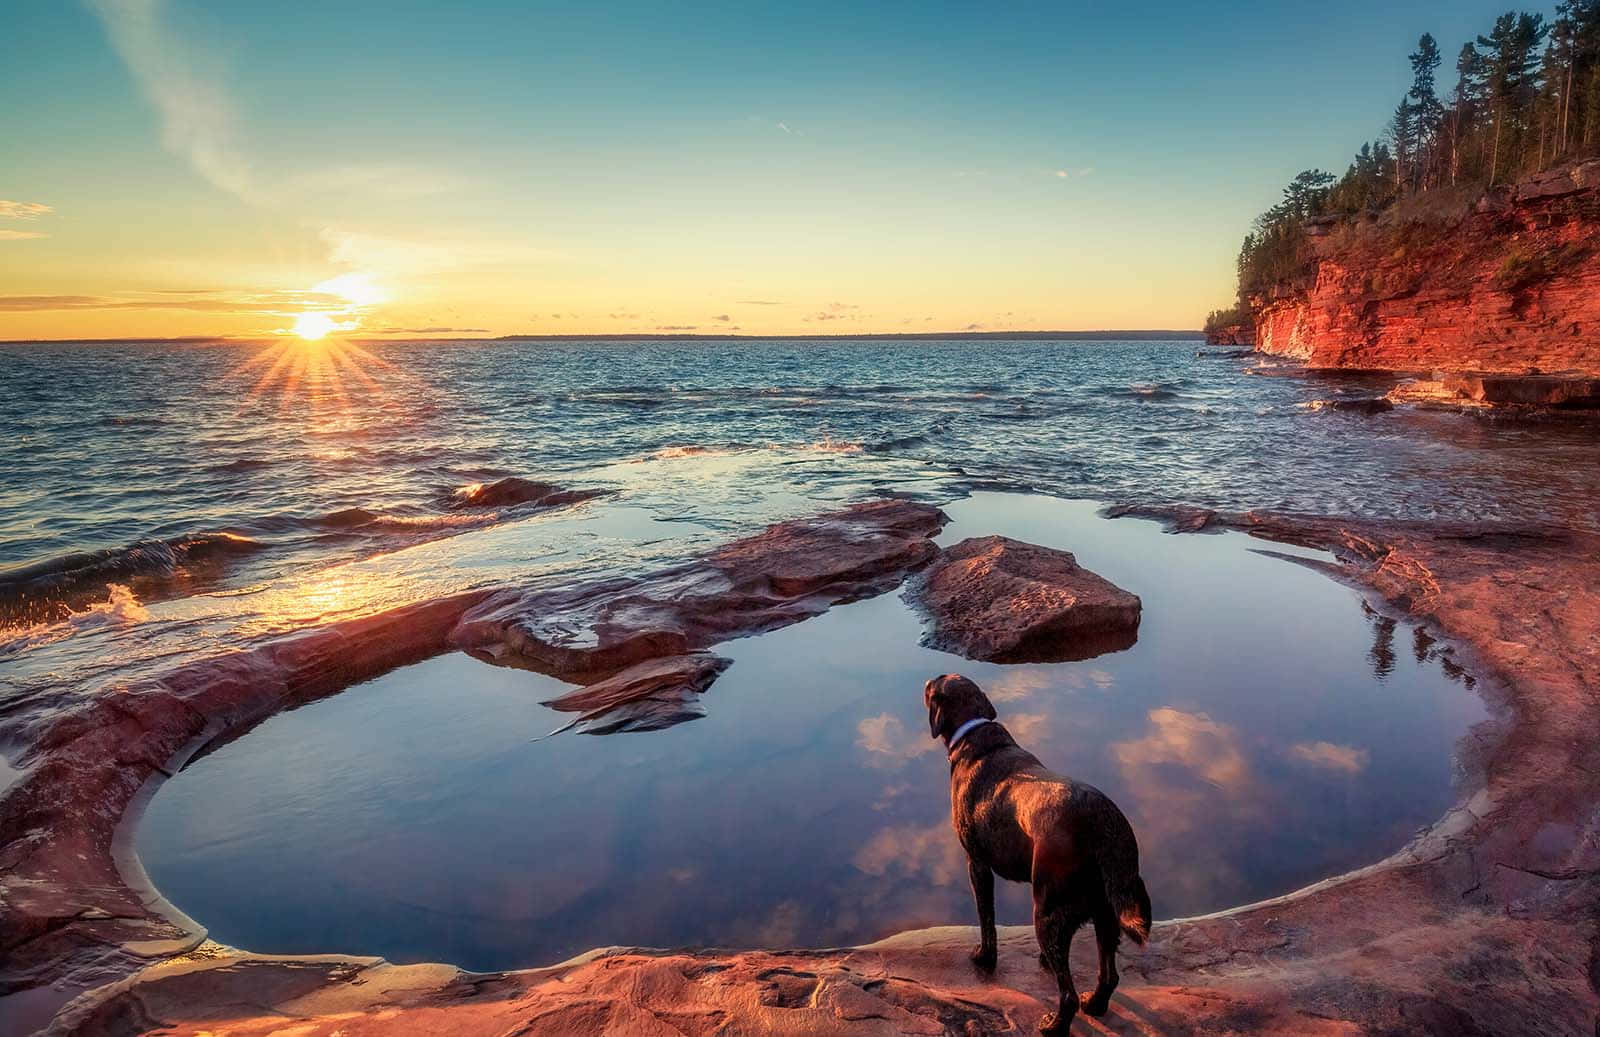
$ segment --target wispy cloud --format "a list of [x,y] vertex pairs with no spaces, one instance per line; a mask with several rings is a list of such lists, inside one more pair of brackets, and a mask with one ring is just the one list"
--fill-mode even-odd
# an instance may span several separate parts
[[324,293],[292,291],[259,293],[225,298],[211,297],[201,289],[192,294],[171,292],[141,294],[134,297],[112,297],[77,295],[26,295],[0,296],[0,312],[83,310],[173,310],[222,313],[292,315],[307,306],[339,306],[344,300]]
[[127,66],[141,92],[154,105],[161,119],[163,143],[170,151],[187,159],[199,174],[218,187],[245,200],[259,200],[258,185],[250,162],[237,144],[234,115],[216,69],[200,70],[197,55],[173,36],[163,21],[164,0],[88,0],[90,7],[100,19],[114,48]]
[[859,320],[860,315],[851,311],[859,311],[859,306],[855,304],[847,304],[837,301],[828,304],[821,310],[806,316],[801,320],[808,321]]
[[1291,756],[1305,763],[1349,774],[1356,774],[1365,769],[1370,759],[1370,753],[1364,749],[1321,741],[1296,743],[1288,749]]
[[742,305],[774,306],[783,305],[782,301],[770,300],[738,300],[737,302]]
[[727,323],[731,322],[731,315],[724,313],[726,314],[715,315],[711,319],[718,322]]
[[[53,214],[54,210],[51,206],[40,203],[0,200],[0,218],[31,221],[40,217]],[[0,229],[0,241],[13,240],[25,240],[46,238],[50,236],[42,231],[28,230]]]
[[1075,170],[1064,169],[1064,168],[1055,170],[1052,175],[1057,178],[1066,179],[1073,177],[1087,177],[1095,172],[1094,167],[1082,167]]
[[395,276],[401,276],[463,269],[516,268],[557,261],[562,257],[557,252],[523,245],[442,239],[438,240],[400,239],[329,226],[319,233],[329,250],[328,257],[333,264]]
[[12,201],[0,199],[0,218],[8,218],[30,220],[55,213],[53,207],[40,203]]

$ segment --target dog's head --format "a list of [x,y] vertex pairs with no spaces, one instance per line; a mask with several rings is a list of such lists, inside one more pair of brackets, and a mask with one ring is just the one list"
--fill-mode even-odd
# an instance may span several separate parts
[[948,739],[962,724],[974,719],[994,720],[997,716],[996,710],[988,698],[975,683],[958,674],[946,674],[925,682],[924,699],[928,714],[931,737]]

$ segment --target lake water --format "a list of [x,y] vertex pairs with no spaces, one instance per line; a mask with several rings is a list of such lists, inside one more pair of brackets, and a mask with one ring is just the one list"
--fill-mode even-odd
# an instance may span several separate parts
[[[995,532],[1074,551],[1082,563],[1143,597],[1144,617],[1135,647],[1076,664],[1005,666],[967,661],[919,646],[920,621],[896,593],[840,608],[794,627],[718,647],[735,662],[702,697],[707,716],[664,731],[598,736],[568,733],[533,742],[569,718],[537,704],[568,689],[554,680],[452,654],[419,664],[265,722],[252,734],[194,762],[156,795],[142,824],[138,849],[157,887],[222,941],[259,951],[376,953],[397,961],[443,960],[476,970],[547,964],[598,945],[816,946],[861,943],[912,926],[973,921],[964,858],[949,825],[946,761],[927,733],[920,691],[927,677],[959,670],[985,686],[1014,735],[1052,767],[1104,788],[1133,820],[1158,918],[1206,912],[1291,890],[1392,853],[1451,804],[1453,746],[1484,709],[1458,668],[1425,635],[1367,611],[1359,594],[1279,552],[1321,558],[1237,535],[1169,536],[1149,521],[1099,519],[1090,503],[982,492],[947,507],[954,520],[942,542]],[[1026,888],[1006,885],[999,900],[1002,922],[1029,920]]]
[[[1420,518],[1475,518],[1600,528],[1600,438],[1591,426],[1505,422],[1409,409],[1371,416],[1313,407],[1316,400],[1384,391],[1382,378],[1311,378],[1259,361],[1196,356],[1197,342],[842,342],[749,341],[226,346],[0,345],[0,724],[30,724],[87,692],[326,622],[488,584],[546,585],[661,568],[770,523],[890,492],[946,506],[958,520],[946,538],[997,531],[1064,547],[1146,600],[1137,647],[1077,665],[1002,668],[965,664],[917,646],[917,622],[893,594],[725,650],[737,661],[705,695],[706,718],[657,733],[528,741],[555,726],[551,681],[458,657],[435,659],[280,718],[193,766],[156,797],[139,844],[162,890],[224,939],[262,950],[348,950],[482,967],[546,961],[599,943],[849,943],[915,924],[970,920],[971,910],[947,825],[943,762],[919,731],[922,680],[957,667],[1001,693],[1003,715],[1048,763],[1105,787],[1136,820],[1159,916],[1174,917],[1284,891],[1388,853],[1450,803],[1451,750],[1480,707],[1436,645],[1364,611],[1355,593],[1296,563],[1252,553],[1242,536],[1169,537],[1145,522],[1097,520],[1092,502],[1127,500]],[[608,495],[554,510],[460,507],[453,491],[512,474]],[[0,735],[0,775],[16,774],[16,750]],[[1004,916],[1024,917],[1014,890]]]
[[[1308,379],[1250,361],[1196,357],[1198,342],[853,342],[850,341],[394,343],[357,349],[326,345],[0,345],[0,711],[59,692],[157,673],[178,661],[317,623],[481,584],[646,570],[769,523],[889,491],[942,504],[976,487],[1030,489],[1065,496],[1368,515],[1550,521],[1600,529],[1600,438],[1592,427],[1521,424],[1406,410],[1371,416],[1310,408],[1317,399],[1383,391],[1382,379]],[[525,509],[451,507],[452,490],[508,474],[612,491],[611,506],[530,518]]]

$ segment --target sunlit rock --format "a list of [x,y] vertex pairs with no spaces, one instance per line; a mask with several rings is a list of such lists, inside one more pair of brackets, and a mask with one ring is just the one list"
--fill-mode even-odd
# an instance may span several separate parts
[[1142,606],[1139,598],[1078,565],[1072,554],[996,536],[968,539],[946,550],[924,576],[913,596],[932,622],[925,643],[972,659],[1000,662],[1053,662],[1079,660],[1130,647],[1135,644]]

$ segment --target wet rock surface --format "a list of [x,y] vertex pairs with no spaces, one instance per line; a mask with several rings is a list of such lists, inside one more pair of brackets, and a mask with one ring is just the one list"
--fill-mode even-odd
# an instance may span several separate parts
[[967,539],[945,550],[919,579],[910,597],[931,621],[925,644],[972,659],[999,662],[1055,662],[1080,660],[1131,647],[1136,641],[1142,605],[1139,598],[1077,564],[1073,554],[997,536]]
[[[205,931],[164,903],[132,865],[119,863],[118,825],[148,782],[239,736],[273,714],[465,644],[488,656],[530,645],[528,628],[552,637],[552,654],[580,664],[558,670],[563,675],[610,676],[642,660],[684,655],[699,646],[796,622],[837,604],[890,590],[937,553],[930,538],[946,520],[938,508],[902,501],[878,501],[776,525],[653,578],[582,585],[558,592],[474,591],[317,628],[181,667],[157,679],[83,695],[73,688],[28,700],[0,719],[0,744],[19,747],[7,761],[21,773],[0,795],[0,998],[18,994],[27,1002],[0,1000],[0,1034],[31,1031],[74,992],[100,985],[199,944]],[[628,715],[624,682],[589,692],[596,709],[612,698],[623,713],[614,722],[647,724],[672,714],[669,701],[645,695]],[[709,656],[692,664],[705,668],[678,689],[706,682],[720,663]],[[591,720],[597,730],[608,721],[598,713]]]
[[[490,596],[473,594],[386,614],[176,674],[157,684],[97,698],[66,715],[0,718],[24,774],[0,799],[0,990],[27,998],[50,982],[100,987],[57,1016],[52,1033],[411,1034],[464,1033],[1031,1033],[1055,996],[1027,928],[1002,927],[996,976],[979,976],[966,959],[975,931],[966,926],[914,931],[862,948],[822,951],[665,952],[609,948],[549,969],[472,975],[444,965],[393,966],[367,957],[269,958],[199,943],[199,931],[127,884],[112,862],[109,834],[143,781],[202,741],[414,654],[444,649],[462,616],[490,608]],[[1367,591],[1374,608],[1408,614],[1474,657],[1480,688],[1501,718],[1462,742],[1462,800],[1391,858],[1283,897],[1203,918],[1158,922],[1146,950],[1123,955],[1123,980],[1107,1016],[1078,1030],[1122,1034],[1593,1034],[1600,1003],[1594,964],[1600,956],[1600,740],[1600,540],[1587,535],[1471,524],[1392,523],[1142,507],[1123,513],[1172,518],[1175,529],[1227,528],[1332,551],[1331,573]],[[874,578],[827,576],[828,564],[790,589],[876,586]],[[749,575],[760,552],[748,543],[722,563]],[[1092,970],[1092,940],[1078,939],[1074,970]],[[0,1000],[0,1020],[15,1029],[22,1000]],[[846,518],[840,536],[876,538]],[[878,558],[923,553],[878,547]]]
[[762,533],[730,543],[697,560],[642,580],[612,580],[553,590],[498,592],[466,615],[452,637],[458,646],[489,662],[532,669],[555,677],[586,682],[607,677],[643,660],[680,655],[735,637],[769,631],[818,614],[830,607],[878,594],[898,586],[907,574],[930,562],[938,551],[930,538],[946,521],[938,508],[907,501],[883,500],[777,525]]

